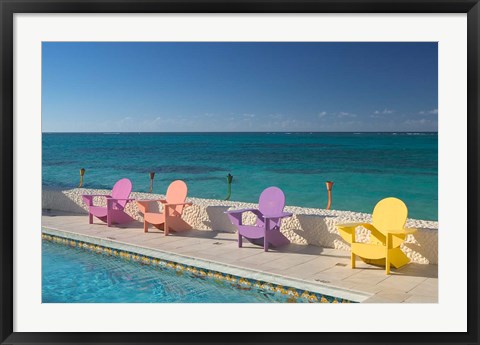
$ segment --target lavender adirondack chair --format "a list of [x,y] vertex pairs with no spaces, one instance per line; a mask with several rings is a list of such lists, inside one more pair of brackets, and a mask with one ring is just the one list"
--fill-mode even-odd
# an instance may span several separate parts
[[[89,224],[93,224],[93,215],[102,221],[106,223],[109,228],[114,223],[118,224],[127,223],[134,220],[124,211],[127,202],[134,200],[129,198],[132,188],[132,184],[130,180],[126,178],[123,178],[116,182],[112,190],[111,195],[82,195],[82,198],[89,208]],[[94,197],[105,197],[107,202],[107,206],[95,206],[93,202]]]
[[[283,212],[285,204],[285,196],[282,190],[277,187],[272,186],[265,189],[261,194],[259,200],[259,209],[247,209],[225,211],[233,225],[237,226],[238,232],[238,246],[242,248],[242,237],[244,237],[252,243],[259,245],[263,245],[265,251],[268,251],[269,245],[273,247],[279,247],[291,243],[280,231],[281,222],[283,218],[291,217],[293,213]],[[242,214],[247,211],[254,213],[257,217],[256,225],[242,225]]]

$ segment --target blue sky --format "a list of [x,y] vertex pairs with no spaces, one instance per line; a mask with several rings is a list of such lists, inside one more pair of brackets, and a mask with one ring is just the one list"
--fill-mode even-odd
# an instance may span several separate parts
[[436,43],[299,43],[295,42],[265,43],[94,43],[44,42],[42,48],[42,132],[111,132],[286,131],[438,131],[438,64]]

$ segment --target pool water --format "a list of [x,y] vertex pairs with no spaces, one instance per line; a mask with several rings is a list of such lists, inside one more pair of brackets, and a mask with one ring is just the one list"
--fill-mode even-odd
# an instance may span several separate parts
[[218,281],[208,278],[195,276],[189,272],[179,272],[165,267],[145,265],[140,262],[122,260],[118,257],[92,253],[82,248],[74,248],[44,240],[42,244],[42,303],[203,303],[264,303],[287,302],[302,302],[301,298],[296,298],[273,291],[267,291],[254,287],[246,288],[224,281]]

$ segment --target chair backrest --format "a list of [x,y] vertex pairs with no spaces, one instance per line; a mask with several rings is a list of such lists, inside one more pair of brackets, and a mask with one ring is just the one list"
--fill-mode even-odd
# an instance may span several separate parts
[[[124,199],[129,198],[130,194],[132,190],[132,183],[129,179],[125,178],[123,178],[116,182],[112,189],[112,190],[111,194],[112,198]],[[127,202],[126,200],[120,200],[122,201],[118,201],[118,205],[122,208],[124,208]]]
[[372,225],[377,229],[383,233],[387,230],[400,230],[404,228],[407,219],[408,213],[407,207],[403,201],[399,199],[393,197],[389,197],[381,200],[376,205],[373,211],[372,218]]
[[[262,214],[277,214],[282,212],[284,208],[285,204],[285,196],[282,190],[277,187],[273,186],[265,189],[261,194],[259,198],[259,209]],[[275,226],[280,226],[281,219],[273,219],[272,222],[272,228]],[[256,220],[258,226],[262,226],[263,222],[260,218]]]
[[[166,193],[166,199],[167,203],[185,203],[188,191],[188,188],[185,182],[181,180],[174,180],[169,186]],[[169,216],[181,215],[184,207],[184,205],[180,205],[175,207],[175,212],[172,212],[172,208],[169,209]]]

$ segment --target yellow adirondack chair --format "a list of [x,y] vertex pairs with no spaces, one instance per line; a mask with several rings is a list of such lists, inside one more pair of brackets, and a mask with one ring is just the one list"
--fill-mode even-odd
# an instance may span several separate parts
[[[390,274],[390,265],[396,268],[402,267],[410,261],[408,257],[401,251],[400,246],[405,240],[407,235],[417,231],[413,228],[405,228],[408,212],[408,210],[404,202],[397,198],[389,197],[378,202],[373,211],[372,218],[372,223],[358,223],[338,224],[337,228],[340,235],[344,240],[351,244],[351,267],[355,269],[355,260],[358,255],[364,262],[375,265],[385,265],[386,274]],[[371,231],[369,243],[362,243],[356,242],[355,235],[355,230],[359,225]]]

